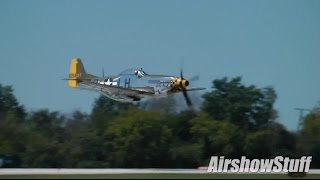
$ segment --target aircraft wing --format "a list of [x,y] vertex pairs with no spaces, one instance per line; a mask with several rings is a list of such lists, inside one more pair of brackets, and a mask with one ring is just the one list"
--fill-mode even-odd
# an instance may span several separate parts
[[117,86],[113,86],[101,84],[94,83],[89,81],[83,81],[78,83],[80,84],[82,88],[95,91],[98,92],[108,93],[124,95],[128,96],[145,95],[154,95],[154,93],[151,89],[143,88],[136,89],[119,87]]
[[205,90],[207,88],[203,88],[194,87],[186,89],[188,91],[194,91],[201,90]]

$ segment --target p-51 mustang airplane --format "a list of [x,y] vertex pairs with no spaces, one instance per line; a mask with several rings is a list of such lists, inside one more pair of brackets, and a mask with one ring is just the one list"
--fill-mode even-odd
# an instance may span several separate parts
[[92,90],[101,93],[109,98],[117,101],[126,102],[132,102],[139,101],[144,98],[149,97],[163,97],[177,93],[182,92],[188,106],[192,108],[192,103],[186,91],[204,90],[205,88],[187,88],[190,82],[183,78],[183,73],[181,69],[180,76],[156,75],[148,74],[141,69],[131,69],[124,71],[118,75],[115,76],[99,77],[86,73],[83,65],[79,57],[71,60],[69,76],[68,81],[68,85],[73,88],[80,87],[78,88]]

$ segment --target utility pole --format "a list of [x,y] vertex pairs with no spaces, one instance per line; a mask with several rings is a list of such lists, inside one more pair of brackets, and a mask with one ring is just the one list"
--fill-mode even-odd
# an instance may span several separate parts
[[300,114],[298,124],[297,131],[299,132],[302,128],[304,121],[304,112],[306,111],[310,112],[313,110],[310,109],[300,108],[296,108],[294,109],[300,111]]

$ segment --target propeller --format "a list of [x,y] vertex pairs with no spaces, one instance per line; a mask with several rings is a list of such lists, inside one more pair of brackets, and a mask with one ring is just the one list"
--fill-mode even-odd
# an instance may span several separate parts
[[191,100],[188,95],[186,87],[189,85],[189,82],[183,78],[183,70],[181,67],[180,72],[180,74],[181,80],[179,85],[182,90],[183,95],[189,108],[191,108],[192,110],[193,106]]
[[201,78],[199,77],[201,76],[197,75],[195,76],[194,76],[187,81],[191,82],[193,81],[197,81]]

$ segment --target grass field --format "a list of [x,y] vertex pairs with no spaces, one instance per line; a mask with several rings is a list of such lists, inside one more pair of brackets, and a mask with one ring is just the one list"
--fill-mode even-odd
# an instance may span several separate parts
[[[0,175],[0,179],[170,179],[213,179],[217,178],[222,179],[276,179],[274,178],[281,179],[299,179],[297,178],[292,178],[285,174],[175,174],[177,173],[171,174],[165,174],[160,174],[103,174],[87,175],[89,174],[83,175]],[[309,174],[303,178],[312,179],[320,179],[320,174]]]

